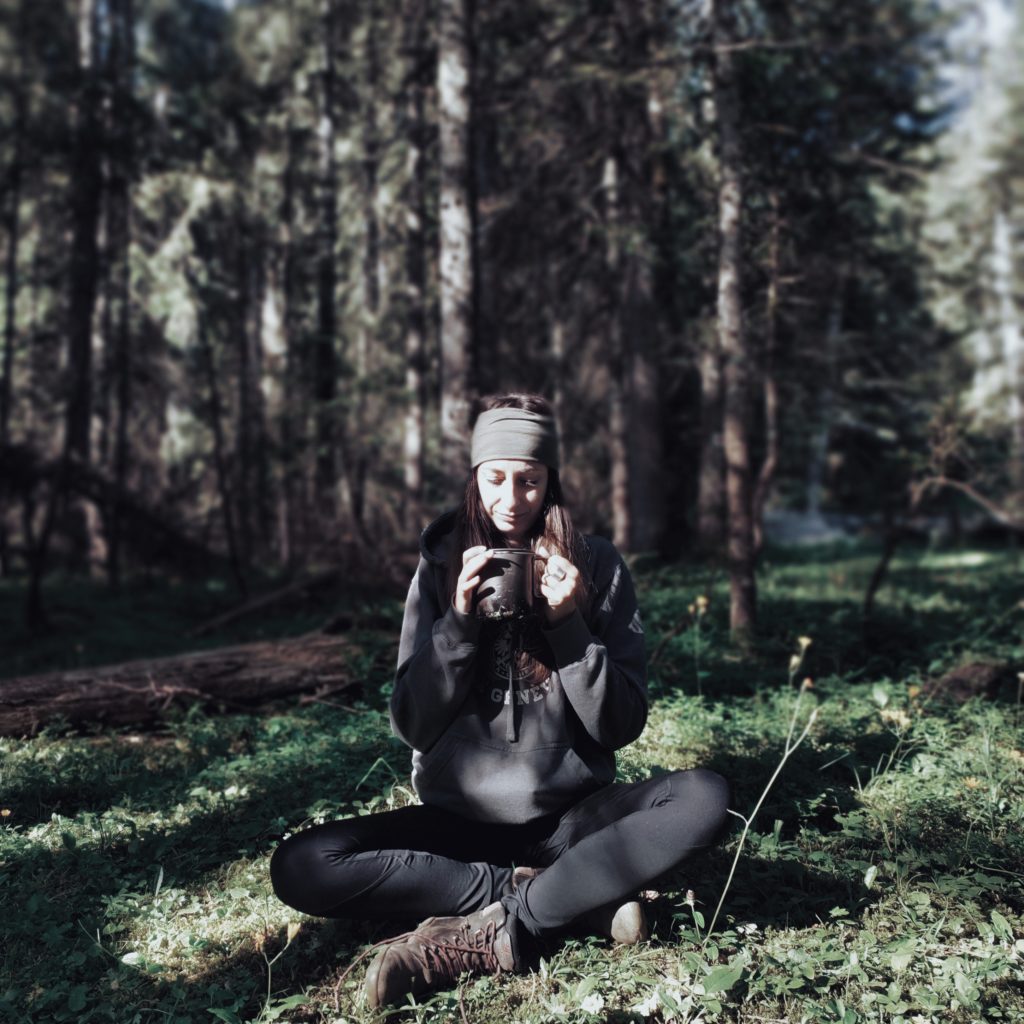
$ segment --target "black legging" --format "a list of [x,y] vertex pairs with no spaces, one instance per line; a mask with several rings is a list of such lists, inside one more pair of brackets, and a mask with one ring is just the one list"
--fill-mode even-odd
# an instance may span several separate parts
[[[608,785],[564,812],[519,825],[480,823],[425,805],[316,825],[287,839],[275,850],[270,867],[274,890],[283,902],[310,915],[367,919],[406,918],[469,914],[500,899],[532,936],[557,933],[586,912],[627,897],[716,838],[727,817],[728,785],[721,776],[704,768],[663,775],[641,783]],[[512,865],[547,868],[541,876],[511,891]]]

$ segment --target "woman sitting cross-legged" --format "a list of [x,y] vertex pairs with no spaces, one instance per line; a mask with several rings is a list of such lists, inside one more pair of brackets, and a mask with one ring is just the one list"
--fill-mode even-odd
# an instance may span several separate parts
[[[639,737],[647,717],[644,635],[630,573],[612,543],[576,532],[559,487],[559,444],[550,407],[540,396],[511,394],[485,400],[470,439],[472,469],[462,507],[437,519],[422,534],[420,563],[407,597],[391,711],[393,730],[412,750],[412,780],[421,805],[317,825],[282,842],[271,860],[274,891],[286,904],[311,915],[369,919],[426,917],[418,927],[381,947],[367,973],[363,991],[371,1007],[403,1002],[406,996],[454,984],[461,973],[524,971],[536,962],[543,942],[581,925],[628,944],[647,938],[647,926],[636,895],[645,885],[715,839],[727,816],[728,786],[722,777],[706,769],[679,771],[635,783],[615,783],[615,751]],[[475,608],[500,557],[496,548],[531,551],[537,579],[532,614],[487,617]]]

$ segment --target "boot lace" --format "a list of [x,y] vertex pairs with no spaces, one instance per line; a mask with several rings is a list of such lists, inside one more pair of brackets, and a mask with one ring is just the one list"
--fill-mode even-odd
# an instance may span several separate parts
[[492,920],[482,928],[473,930],[464,926],[457,932],[440,938],[416,932],[412,934],[421,942],[423,965],[433,974],[454,982],[465,972],[472,971],[483,973],[500,974],[502,969],[495,951],[496,925]]

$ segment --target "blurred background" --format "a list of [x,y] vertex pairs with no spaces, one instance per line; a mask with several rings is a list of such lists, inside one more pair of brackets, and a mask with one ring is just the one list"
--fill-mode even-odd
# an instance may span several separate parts
[[824,540],[868,531],[890,547],[906,536],[1016,542],[1024,520],[1024,276],[1024,6],[1017,0],[705,0],[361,0],[0,0],[0,569],[33,629],[47,623],[46,579],[90,576],[117,586],[133,575],[220,577],[243,598],[261,581],[339,565],[350,580],[407,579],[420,527],[459,498],[466,474],[464,442],[474,399],[497,390],[540,390],[554,402],[564,439],[567,489],[580,526],[612,536],[624,551],[670,557],[729,553],[734,630],[753,623],[755,566],[764,541]]

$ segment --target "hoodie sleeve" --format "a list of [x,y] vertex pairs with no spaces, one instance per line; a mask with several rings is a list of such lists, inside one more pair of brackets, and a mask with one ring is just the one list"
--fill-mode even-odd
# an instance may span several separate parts
[[390,707],[391,722],[394,733],[404,742],[418,751],[428,751],[455,716],[470,690],[481,624],[475,617],[461,614],[451,605],[442,610],[432,570],[422,557],[407,596],[399,648],[398,665]]
[[595,581],[605,580],[594,601],[593,625],[589,625],[578,610],[545,633],[553,654],[563,690],[589,735],[607,749],[617,749],[636,739],[645,727],[648,707],[646,688],[646,656],[643,632],[633,584],[629,571],[618,552],[606,542],[600,542],[608,549],[595,551]]

